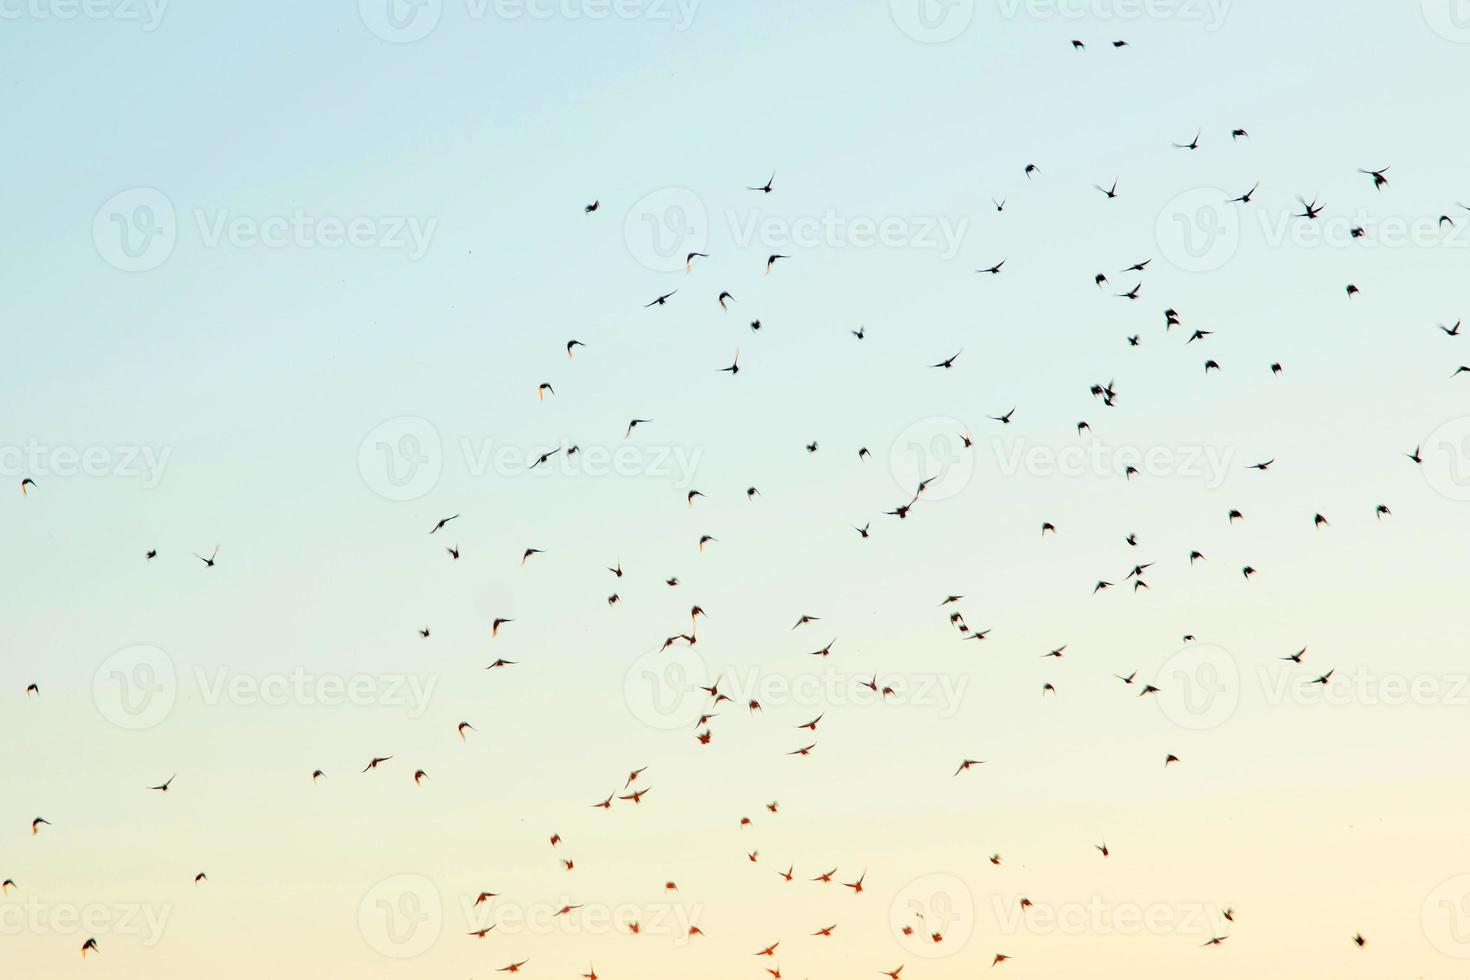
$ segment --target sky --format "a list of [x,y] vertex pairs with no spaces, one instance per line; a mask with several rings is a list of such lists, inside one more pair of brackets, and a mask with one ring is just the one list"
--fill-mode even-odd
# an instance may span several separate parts
[[[228,5],[162,0],[6,0],[0,4],[0,114],[12,139],[0,200],[4,506],[0,734],[9,750],[0,808],[0,929],[13,976],[478,978],[525,959],[525,977],[857,977],[951,980],[995,967],[1013,977],[1463,976],[1470,958],[1470,844],[1463,829],[1462,734],[1470,702],[1460,578],[1470,492],[1470,342],[1441,332],[1465,316],[1470,144],[1453,118],[1470,48],[1470,11],[1451,1],[901,0],[862,3],[675,0],[376,0]],[[593,807],[641,767],[642,802]],[[696,643],[659,649],[701,606]],[[934,479],[907,519],[885,515]],[[963,642],[949,611],[987,638]]]

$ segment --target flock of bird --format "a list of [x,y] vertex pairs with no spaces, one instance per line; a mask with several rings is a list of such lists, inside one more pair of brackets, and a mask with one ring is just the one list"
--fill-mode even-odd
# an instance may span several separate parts
[[[702,289],[725,311],[736,298],[728,291],[708,286],[705,269],[721,259],[703,251],[689,251],[683,266],[691,286],[659,293],[643,306],[653,314],[689,300]],[[645,767],[628,769],[618,790],[588,787],[587,806],[598,810],[655,805],[658,799]],[[693,751],[712,742],[722,710],[740,709],[753,714],[762,711],[758,700],[737,704],[718,678],[700,689],[707,702],[690,734]],[[772,885],[803,879],[823,885],[836,884],[858,902],[869,898],[866,869],[843,876],[836,868],[798,870],[791,864],[775,870]],[[935,477],[922,478],[889,509],[853,529],[860,543],[875,534],[873,522],[892,518],[891,529],[922,512]],[[1092,281],[1099,291],[1112,285],[1110,276],[1126,276],[1126,288],[1111,295],[1134,303],[1142,300],[1152,257],[1096,274]],[[1134,561],[1122,576],[1103,575],[1076,586],[1096,594],[1112,589],[1149,590],[1148,575],[1160,558]],[[405,778],[418,785],[431,778],[424,768],[402,765],[394,754],[371,755],[355,778]],[[935,605],[963,640],[986,641],[994,627],[971,627],[960,608],[964,594],[937,595]],[[750,944],[761,971],[778,980],[783,976],[779,958],[794,945],[784,938]],[[817,732],[826,713],[821,712],[798,726],[787,755],[804,759],[821,750]],[[687,625],[663,634],[659,644],[663,651],[678,645],[695,646],[704,610],[696,601],[690,605]],[[1137,670],[1121,664],[1112,677],[1139,698],[1168,696],[1168,690],[1141,678]],[[939,776],[968,778],[987,762],[958,750]],[[1103,411],[1116,406],[1125,393],[1115,379],[1090,385],[1089,394]],[[538,958],[509,948],[498,973],[533,973]],[[962,369],[964,348],[934,360],[915,357],[914,368],[947,371]],[[801,938],[842,940],[841,922],[820,921],[801,931]],[[1219,910],[1228,928],[1200,945],[1211,950],[1230,941],[1238,914],[1229,907]],[[607,566],[610,589],[604,600],[609,607],[621,602],[618,586],[626,574],[620,561]],[[1375,192],[1389,191],[1389,166],[1358,168]],[[1110,176],[1092,185],[1109,203],[1127,192],[1123,179]],[[872,975],[898,980],[922,978],[917,971],[905,974],[905,964],[873,964]],[[778,275],[801,259],[773,252],[764,257],[764,275]],[[1302,195],[1297,221],[1319,221],[1328,205]],[[1205,152],[1210,140],[1202,128],[1185,141],[1171,144],[1178,152]],[[729,363],[707,365],[711,374],[728,374],[736,385],[743,369],[738,348]],[[1024,405],[1014,405],[987,418],[998,426],[1009,426],[1026,413]],[[202,570],[214,569],[221,560],[219,545],[192,553]],[[538,455],[531,468],[548,464],[557,454],[577,455],[580,446],[570,442]],[[765,196],[781,194],[775,170],[764,182],[745,185],[747,191]],[[439,519],[426,532],[437,543],[462,515],[458,512]],[[31,836],[68,832],[39,814],[30,823]],[[1218,345],[1215,330],[1190,329],[1183,344]],[[1185,330],[1180,312],[1171,306],[1162,310],[1165,334]],[[1380,500],[1364,500],[1362,507],[1380,523],[1393,515],[1391,508]],[[1201,549],[1179,544],[1177,558],[1191,567],[1208,559]],[[628,420],[621,437],[632,440],[656,419],[637,416]],[[500,615],[485,625],[492,639],[515,626],[516,619]],[[1262,182],[1254,181],[1249,189],[1222,204],[1251,207]],[[301,775],[328,793],[332,773],[317,767]],[[1324,686],[1332,683],[1334,668],[1326,664],[1310,669],[1311,683]],[[1093,848],[1099,861],[1114,856],[1105,840],[1077,841],[1079,848]],[[81,957],[105,956],[105,947],[91,936],[78,946]],[[171,774],[159,783],[139,786],[139,792],[171,793],[177,775]],[[1017,169],[1027,183],[1047,179],[1040,165],[1027,163]],[[1008,257],[974,270],[990,278],[1006,274]],[[1165,769],[1188,763],[1163,745],[1157,756]],[[882,701],[895,693],[874,675],[865,685]],[[1347,925],[1341,942],[1360,948],[1367,944],[1364,934]],[[46,487],[28,476],[20,481],[21,495],[45,494]],[[924,929],[930,942],[942,942],[943,932],[920,925],[902,926],[905,936]],[[988,965],[999,968],[1014,957],[997,948],[986,952]],[[1422,465],[1424,461],[1419,445],[1403,452],[1400,465]],[[480,731],[468,720],[459,723],[454,734],[463,743]],[[800,611],[790,629],[795,631],[821,620],[817,614]],[[1248,469],[1269,480],[1275,457],[1250,464]],[[1212,353],[1201,358],[1204,375],[1224,370],[1221,361]],[[515,668],[518,661],[499,655],[484,668],[497,671]],[[558,397],[551,382],[537,382],[535,396],[541,401]],[[588,346],[575,337],[564,342],[565,357],[573,358]],[[1038,655],[1049,663],[1062,661],[1068,648],[1063,644]],[[546,552],[530,545],[520,553],[520,564],[526,565]],[[31,883],[3,878],[0,889],[7,896]],[[1231,142],[1251,139],[1245,127],[1220,131]],[[1231,508],[1219,518],[1231,526],[1246,519],[1241,510]],[[835,639],[810,651],[812,658],[827,658],[833,654]],[[1280,658],[1293,666],[1305,666],[1306,648]],[[683,495],[686,507],[697,507],[704,493],[692,488]],[[1314,529],[1325,530],[1331,526],[1328,516],[1315,512],[1310,520]],[[490,939],[495,925],[468,931],[470,940]],[[1042,539],[1062,533],[1054,522],[1046,521],[1039,528]],[[503,895],[485,890],[476,897],[476,906],[502,899]],[[1047,680],[1037,694],[1044,699],[1058,696],[1057,685]],[[600,198],[582,207],[589,221],[604,207]],[[545,833],[551,849],[561,848],[562,836],[549,826]],[[1437,328],[1450,339],[1461,336],[1461,322]],[[850,343],[862,343],[868,335],[866,326],[852,327]],[[1240,567],[1240,575],[1249,581],[1259,569],[1248,562]],[[975,439],[969,431],[954,433],[968,451]],[[706,533],[696,541],[700,552],[719,539]],[[667,589],[680,587],[678,576],[656,577]],[[42,699],[39,683],[26,686],[26,698]],[[443,546],[450,560],[461,559],[457,543]],[[595,965],[578,974],[585,980],[600,980]],[[1261,367],[1280,377],[1285,369],[1279,361]],[[1076,422],[1076,434],[1089,433],[1093,426],[1085,419]],[[566,904],[556,915],[575,915],[582,905]],[[204,886],[209,880],[202,869],[193,877],[193,886]],[[761,493],[753,484],[742,491],[753,502]],[[990,197],[997,213],[1006,210],[1006,199]],[[801,443],[809,455],[820,451],[818,441]],[[159,559],[159,549],[149,548],[142,557],[149,562]],[[866,446],[855,450],[860,463],[873,455]],[[751,864],[763,860],[754,848],[744,855]],[[760,319],[749,322],[750,331],[759,337],[762,327]],[[577,866],[572,858],[558,858],[569,873]],[[1131,465],[1121,475],[1130,481],[1140,473]],[[1459,364],[1449,376],[1470,373],[1470,366]],[[1126,336],[1128,346],[1140,346],[1141,334]],[[430,639],[431,626],[418,627],[419,638]],[[640,933],[638,922],[624,926],[630,936]],[[1361,293],[1356,284],[1346,286],[1349,299]],[[1125,543],[1133,549],[1142,545],[1131,533]],[[690,938],[703,935],[699,925],[688,928]],[[774,800],[765,806],[772,816],[780,811]],[[862,855],[853,855],[853,867],[863,867]],[[1078,52],[1087,49],[1081,40],[1071,42]],[[677,885],[669,880],[665,890],[676,893]],[[1446,214],[1439,221],[1453,225],[1455,219]],[[1032,905],[1029,899],[1020,900],[1023,912]],[[989,860],[998,865],[1003,859],[996,853]],[[740,817],[742,827],[751,824],[749,817]],[[597,561],[596,556],[579,556],[580,560]],[[1353,228],[1354,238],[1367,233]],[[1121,39],[1113,47],[1127,47]]]

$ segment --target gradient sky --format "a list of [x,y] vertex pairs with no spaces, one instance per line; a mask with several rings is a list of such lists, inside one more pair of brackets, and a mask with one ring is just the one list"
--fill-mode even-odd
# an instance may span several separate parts
[[[1461,582],[1470,478],[1470,350],[1434,328],[1465,316],[1470,144],[1457,121],[1470,29],[1446,3],[963,0],[916,20],[917,3],[431,2],[395,34],[384,1],[230,4],[0,4],[8,178],[0,184],[6,394],[0,470],[38,485],[5,504],[0,732],[10,752],[0,802],[0,931],[11,976],[477,978],[529,956],[525,977],[684,977],[864,977],[906,963],[903,980],[969,978],[1003,951],[1008,977],[1464,976],[1470,951],[1470,853],[1460,775],[1469,699]],[[689,686],[719,675],[734,696],[699,747]],[[591,808],[641,765],[652,791],[639,807]],[[986,642],[962,644],[937,605],[948,594]],[[1296,196],[1327,202],[1325,240],[1304,233]],[[1150,591],[1089,592],[1148,560]],[[925,476],[940,478],[907,521],[884,516]],[[941,945],[900,934],[916,907],[945,931]],[[698,646],[657,653],[704,606]],[[1153,704],[1112,678],[1135,670],[1164,689]],[[528,473],[536,454],[572,442],[583,454]],[[900,693],[882,706],[857,684],[875,672]],[[864,895],[806,880],[833,866]],[[1106,409],[1087,388],[1112,379],[1120,401]],[[1392,166],[1381,193],[1357,169]],[[1261,182],[1250,208],[1222,204]],[[1335,667],[1328,691],[1302,684]],[[685,275],[684,251],[712,253]]]

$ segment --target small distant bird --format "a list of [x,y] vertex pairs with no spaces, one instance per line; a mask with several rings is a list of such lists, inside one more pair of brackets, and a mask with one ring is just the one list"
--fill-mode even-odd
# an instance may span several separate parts
[[589,214],[597,211],[600,206],[600,200],[595,200],[590,204],[584,206],[584,212]]
[[1379,170],[1360,169],[1360,174],[1369,175],[1372,179],[1375,190],[1379,190],[1388,185],[1386,174],[1390,168],[1386,167]]

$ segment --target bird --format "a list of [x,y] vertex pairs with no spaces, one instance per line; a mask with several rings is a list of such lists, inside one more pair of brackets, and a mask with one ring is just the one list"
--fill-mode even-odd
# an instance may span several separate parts
[[963,349],[955,354],[930,366],[936,368],[951,369],[958,358],[963,352]]
[[1117,190],[1118,182],[1115,178],[1110,188],[1104,188],[1100,185],[1094,184],[1094,187],[1105,195],[1107,199],[1111,200],[1118,197]]
[[165,792],[169,790],[170,785],[174,780],[175,776],[171,775],[168,779],[161,784],[148,787],[148,789],[156,791]]
[[645,309],[656,305],[661,306],[666,305],[669,299],[679,291],[676,289],[660,295],[650,302],[644,305]]
[[1304,198],[1300,197],[1298,198],[1304,209],[1303,213],[1295,216],[1313,220],[1317,220],[1324,209],[1326,205],[1319,205],[1315,198],[1309,203]]
[[1203,130],[1197,130],[1197,132],[1190,142],[1186,143],[1173,143],[1176,148],[1191,150],[1197,150],[1200,145],[1200,137]]
[[213,551],[209,557],[205,557],[195,552],[195,556],[204,563],[206,567],[213,568],[216,564],[216,560],[219,550],[219,545],[216,545]]
[[752,190],[760,191],[767,194],[771,193],[774,180],[775,172],[773,171],[770,178],[761,186],[747,186],[747,189]]
[[584,212],[589,214],[597,211],[600,206],[600,201],[595,200],[591,203],[584,206]]
[[994,265],[976,270],[977,273],[994,275],[998,275],[1005,264],[1007,260],[1004,259]]
[[1385,174],[1391,168],[1385,167],[1377,170],[1367,169],[1360,169],[1360,173],[1370,176],[1373,182],[1374,190],[1380,190],[1389,184]]

